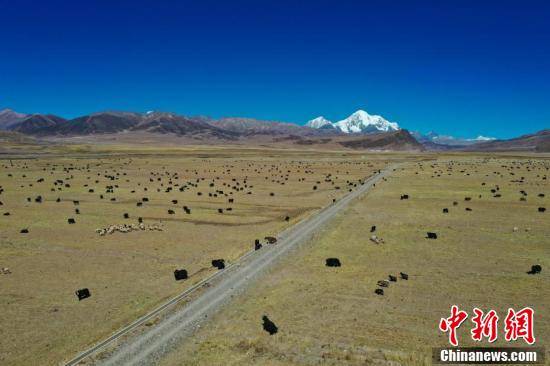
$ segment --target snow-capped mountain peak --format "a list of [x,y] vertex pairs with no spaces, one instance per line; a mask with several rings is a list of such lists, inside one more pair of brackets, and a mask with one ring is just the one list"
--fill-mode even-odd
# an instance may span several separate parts
[[388,121],[381,116],[377,115],[371,115],[363,110],[358,110],[345,119],[335,123],[335,125],[342,131],[347,133],[374,132],[386,132],[399,130],[398,124],[393,122]]
[[308,127],[317,129],[322,128],[326,126],[333,126],[333,123],[322,116],[321,116],[307,122],[306,125]]
[[383,132],[396,131],[400,129],[397,123],[388,121],[381,116],[377,115],[371,115],[363,110],[358,110],[347,118],[343,120],[333,123],[321,116],[307,122],[306,126],[317,129],[331,127],[346,133],[362,133]]
[[476,138],[472,140],[477,141],[491,141],[497,139],[493,137],[488,137],[480,135]]

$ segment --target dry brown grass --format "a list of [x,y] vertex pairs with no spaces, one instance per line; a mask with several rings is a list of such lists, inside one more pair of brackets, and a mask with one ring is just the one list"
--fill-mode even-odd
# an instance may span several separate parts
[[[252,149],[161,149],[111,146],[106,150],[91,146],[74,145],[67,147],[56,146],[47,151],[57,157],[39,156],[35,159],[13,160],[13,166],[6,160],[0,160],[0,185],[5,190],[0,196],[0,215],[8,211],[11,216],[0,216],[0,267],[9,267],[12,273],[0,276],[0,364],[29,365],[40,359],[40,365],[53,365],[73,355],[213,272],[210,266],[211,259],[224,258],[230,262],[253,248],[254,239],[274,234],[317,210],[346,192],[346,182],[364,178],[383,167],[389,157],[377,155],[367,159],[358,154],[322,153]],[[146,224],[162,223],[164,231],[117,233],[101,237],[94,230],[111,224],[136,223],[138,217],[143,217]],[[172,183],[198,182],[199,187],[165,193],[170,178],[165,172],[178,173],[179,178]],[[188,281],[174,282],[173,271],[177,268],[186,268],[192,276]],[[93,297],[78,302],[73,291],[84,287],[90,288]],[[222,184],[245,186],[245,178],[249,187],[237,192]],[[217,188],[233,195],[209,197]],[[333,173],[334,184],[323,182],[327,173]],[[112,193],[105,193],[106,185],[119,185]],[[217,208],[233,207],[233,211],[218,214]],[[191,207],[192,215],[183,213],[183,204]],[[71,186],[52,185],[57,178]],[[33,201],[39,194],[45,199],[41,204]],[[151,200],[136,208],[142,197]],[[75,218],[76,225],[68,225],[67,218]],[[119,179],[111,181],[105,175],[114,175]],[[23,228],[29,228],[29,234],[18,233]],[[80,200],[80,206],[74,206],[72,200]],[[168,215],[167,209],[174,209],[175,215]],[[130,213],[130,219],[123,219],[123,213]],[[290,223],[283,220],[286,214],[291,217]],[[235,199],[234,205],[227,202],[230,197]],[[75,208],[79,208],[82,214],[75,214]],[[171,199],[178,199],[178,204],[172,204]],[[216,187],[208,187],[213,179]],[[37,184],[39,178],[46,180]]]
[[[550,236],[549,213],[537,213],[538,206],[549,208],[549,160],[510,157],[480,158],[456,155],[440,158],[435,165],[425,161],[421,167],[413,163],[407,165],[347,210],[309,244],[281,263],[243,297],[232,303],[166,359],[163,365],[297,365],[430,364],[431,347],[447,345],[447,336],[438,331],[439,318],[448,316],[452,303],[471,313],[474,306],[497,310],[501,318],[498,345],[508,345],[503,338],[502,325],[506,309],[532,306],[535,310],[535,332],[538,346],[548,346],[550,334]],[[391,284],[382,297],[374,294],[377,281],[402,271],[409,274],[410,279]],[[261,329],[261,318],[266,313],[279,327],[279,333],[271,337]],[[458,332],[461,346],[474,344],[469,338],[470,320]],[[377,225],[377,235],[385,239],[385,244],[377,245],[369,241],[371,225]],[[343,267],[331,268],[323,266],[326,257],[339,257]],[[543,272],[538,275],[526,275],[532,264],[542,264]],[[435,231],[440,237],[436,240],[424,239],[427,231]],[[500,186],[501,198],[495,198],[489,190]],[[526,201],[520,201],[520,189],[528,193]],[[399,200],[403,193],[411,195],[409,200]],[[524,183],[513,182],[524,176]],[[521,340],[512,346],[526,345]],[[441,213],[446,206],[450,214]]]

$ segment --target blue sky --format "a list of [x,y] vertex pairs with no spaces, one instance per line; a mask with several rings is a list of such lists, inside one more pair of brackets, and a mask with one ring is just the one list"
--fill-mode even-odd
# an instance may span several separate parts
[[19,111],[51,113],[72,117],[100,110],[163,110],[192,115],[242,116],[302,123],[320,114],[335,121],[360,108],[397,122],[404,128],[470,137],[480,134],[505,138],[550,127],[550,1],[398,1],[211,1],[56,1],[0,0],[0,108],[9,107]]

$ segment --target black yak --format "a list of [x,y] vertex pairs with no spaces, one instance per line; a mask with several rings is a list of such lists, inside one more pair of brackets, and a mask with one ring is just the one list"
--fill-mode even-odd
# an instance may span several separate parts
[[537,274],[541,272],[542,270],[542,269],[541,265],[532,265],[531,270],[528,272],[526,273],[531,274]]
[[432,232],[427,232],[427,234],[426,238],[431,239],[437,239],[437,234]]
[[262,318],[263,322],[263,329],[271,335],[273,335],[277,333],[278,332],[278,328],[265,314]]
[[408,274],[401,272],[400,271],[400,275],[401,279],[406,280],[408,280],[409,277]]
[[183,280],[188,278],[188,274],[187,270],[183,269],[178,270],[177,268],[174,272],[174,276],[176,281]]
[[384,295],[384,290],[379,288],[375,289],[375,294],[380,295]]
[[331,267],[340,267],[341,265],[341,263],[339,259],[337,258],[327,258],[326,261],[326,266]]
[[225,268],[225,263],[224,259],[215,259],[214,261],[213,259],[211,263],[213,267],[215,267],[220,270]]
[[75,293],[79,301],[80,301],[89,297],[91,297],[91,294],[88,288],[84,288],[76,291]]

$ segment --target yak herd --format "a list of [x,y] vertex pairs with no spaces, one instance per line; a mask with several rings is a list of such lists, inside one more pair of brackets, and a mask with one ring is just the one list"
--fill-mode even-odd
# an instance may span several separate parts
[[[282,160],[263,161],[250,159],[237,162],[230,159],[213,162],[210,158],[194,159],[194,163],[180,167],[176,164],[164,165],[157,160],[136,163],[137,159],[129,158],[108,158],[97,160],[84,159],[71,161],[50,159],[41,160],[17,160],[2,164],[2,181],[6,180],[10,184],[0,185],[0,204],[3,216],[10,216],[12,225],[23,225],[19,229],[20,234],[32,234],[33,224],[17,218],[20,209],[40,210],[42,205],[60,204],[52,215],[66,215],[63,221],[68,225],[80,227],[82,220],[78,218],[88,214],[90,203],[134,205],[135,213],[130,210],[121,214],[120,221],[102,227],[88,228],[103,236],[167,230],[162,220],[180,216],[192,217],[196,209],[203,212],[213,209],[199,203],[207,200],[221,205],[213,211],[220,215],[231,214],[238,210],[237,203],[249,196],[258,196],[259,203],[277,195],[285,196],[276,190],[278,186],[300,185],[303,194],[313,193],[328,196],[325,204],[336,201],[335,194],[342,194],[363,183],[365,177],[378,171],[370,161],[328,161],[321,163],[305,160]],[[167,205],[165,217],[152,218],[147,212],[147,206]],[[253,250],[260,250],[263,246],[276,244],[278,238],[268,234],[262,243],[259,238],[254,241]],[[186,280],[193,275],[185,268],[178,268],[173,271],[175,281]],[[10,194],[28,192],[28,196],[24,197],[25,205],[12,205],[13,199]],[[85,287],[74,292],[79,302],[92,296],[91,290]],[[225,269],[227,264],[224,258],[211,259],[211,266],[219,270]],[[282,214],[280,221],[290,223],[293,218],[291,214]],[[276,331],[275,325],[266,319],[266,326],[273,335]],[[11,274],[11,269],[3,268],[1,274]],[[68,209],[64,203],[70,203],[73,209]]]
[[[508,183],[513,186],[518,186],[523,187],[528,180],[523,176],[516,178],[516,171],[523,168],[530,172],[537,170],[541,172],[534,177],[539,181],[534,185],[539,186],[543,186],[547,180],[547,171],[550,170],[550,164],[547,162],[543,163],[530,160],[516,161],[500,165],[500,168],[504,171],[493,171],[492,174],[486,174],[486,178],[491,176],[505,179],[506,174],[505,170],[511,178]],[[431,178],[434,179],[445,175],[451,175],[457,171],[456,167],[468,164],[463,162],[452,161],[445,163],[442,169],[441,164],[435,163],[429,166],[432,170]],[[393,282],[400,280],[409,280],[409,274],[400,271],[399,276],[389,274],[387,279],[377,281],[377,287],[374,292],[376,295],[384,295],[384,288],[387,288]],[[481,187],[487,189],[488,197],[495,199],[501,199],[503,196],[500,186],[496,183],[492,188],[487,188],[487,182],[481,182]],[[386,241],[374,233],[378,230],[376,225],[370,226],[370,241],[376,244],[382,244]],[[326,259],[325,264],[328,267],[341,267],[343,262],[338,258],[332,257]],[[527,273],[531,275],[535,275],[541,273],[543,267],[539,264],[534,264]],[[526,189],[518,189],[518,200],[526,203],[528,194]],[[489,159],[485,159],[479,164],[472,164],[468,167],[478,174],[479,165],[489,163]],[[428,231],[425,237],[427,239],[434,240],[438,239],[438,232]],[[424,163],[417,163],[415,175],[426,169]],[[399,195],[399,200],[411,200],[411,194],[404,193]],[[462,167],[458,168],[459,174],[470,175],[466,167]],[[538,192],[535,196],[541,203],[546,194]],[[543,205],[537,208],[537,213],[543,213],[547,210]],[[466,196],[462,199],[468,203],[473,202],[472,196]],[[449,207],[445,207],[441,209],[443,214],[450,214]],[[455,207],[459,205],[458,200],[452,201],[452,206]],[[464,211],[473,212],[472,208],[468,206]],[[484,194],[478,194],[477,198],[482,199]],[[514,227],[513,232],[519,231],[517,227]]]
[[[211,211],[219,215],[233,214],[240,209],[237,204],[246,196],[257,195],[262,202],[280,194],[275,187],[298,183],[309,186],[309,192],[320,192],[329,193],[328,202],[335,202],[334,193],[350,191],[365,181],[360,178],[344,179],[340,176],[352,176],[343,167],[359,163],[362,177],[380,171],[368,162],[328,162],[331,171],[316,172],[315,164],[309,161],[295,160],[283,163],[274,161],[260,162],[251,160],[240,166],[231,162],[214,164],[208,159],[198,159],[194,168],[178,168],[145,164],[147,171],[140,167],[136,178],[133,158],[93,162],[67,163],[44,161],[40,166],[39,176],[28,178],[29,164],[23,160],[14,165],[4,164],[3,170],[9,172],[1,179],[22,179],[19,189],[37,193],[24,198],[27,206],[33,211],[45,202],[72,202],[73,208],[70,213],[64,208],[56,211],[56,215],[65,213],[64,223],[79,226],[78,215],[86,215],[88,202],[108,202],[116,204],[122,199],[127,202],[127,197],[122,198],[116,194],[122,190],[140,198],[131,199],[136,212],[129,210],[119,217],[123,222],[92,229],[100,236],[166,230],[160,217],[155,223],[144,213],[148,206],[159,205],[167,206],[164,219],[181,216],[192,217],[194,213],[207,210],[199,202],[205,199],[220,206]],[[520,169],[538,170],[536,177],[541,186],[547,179],[548,164],[525,159],[503,163],[498,170],[485,174],[489,178],[500,178],[503,184],[517,186],[518,201],[525,202],[530,194],[540,203],[536,214],[545,214],[544,200],[545,194],[541,192],[529,192],[526,187],[527,179],[519,174]],[[452,161],[444,163],[433,163],[417,162],[415,174],[430,169],[432,180],[446,175],[479,173],[479,163],[487,163],[490,159],[484,159],[477,164]],[[437,207],[438,212],[451,216],[460,199],[466,203],[465,211],[472,212],[476,200],[488,198],[495,200],[502,199],[504,193],[500,185],[481,182],[482,193],[455,198],[447,207]],[[409,280],[409,275],[403,271],[377,281],[374,293],[382,296],[390,284]],[[8,199],[10,192],[0,185],[0,205],[4,217],[14,217]],[[277,244],[276,236],[269,235],[264,237],[264,243],[259,239],[254,240],[253,250],[261,250],[263,246]],[[271,335],[276,334],[279,328],[265,314],[262,318],[263,329]],[[176,268],[173,273],[175,281],[187,280],[192,276],[186,268]],[[385,244],[385,240],[380,237],[376,225],[370,225],[370,241],[376,244]],[[210,259],[211,267],[221,270],[226,269],[227,261],[223,258]],[[91,297],[90,288],[81,288],[74,293],[79,301]],[[415,195],[408,192],[397,197],[405,205],[414,204]],[[325,260],[326,267],[340,267],[344,265],[338,257],[330,257]],[[18,229],[21,234],[30,234],[32,223],[11,221],[23,226]],[[541,274],[541,264],[534,264],[527,273],[531,275]],[[426,232],[425,239],[434,240],[439,238],[437,230]],[[289,214],[283,214],[279,220],[289,223],[293,217]],[[0,274],[11,274],[11,269],[2,268]],[[86,183],[76,184],[77,178],[83,178]],[[193,200],[181,193],[188,193],[194,196]]]

